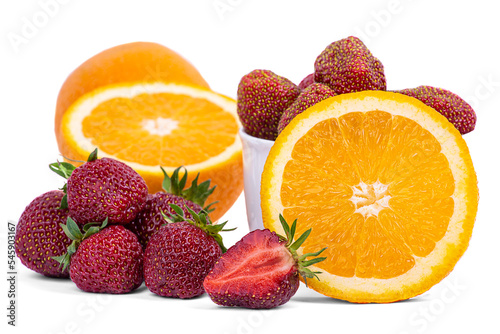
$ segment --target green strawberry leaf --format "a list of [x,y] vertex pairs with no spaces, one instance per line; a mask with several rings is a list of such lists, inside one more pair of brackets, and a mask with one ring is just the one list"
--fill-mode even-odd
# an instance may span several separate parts
[[313,229],[308,229],[290,246],[290,250],[297,251],[298,247],[299,249],[300,247],[310,234],[312,230]]
[[78,226],[74,220],[69,217],[68,216],[66,227],[69,232],[73,237],[74,238],[69,237],[73,240],[78,240],[83,238],[83,236]]
[[[288,249],[297,263],[299,273],[303,278],[307,287],[307,278],[315,278],[319,280],[317,274],[321,274],[321,272],[313,272],[307,267],[325,260],[328,259],[325,257],[316,257],[328,248],[324,248],[318,251],[304,254],[300,256],[297,253],[297,251],[305,241],[311,233],[312,229],[306,230],[296,241],[292,243],[296,231],[297,219],[294,220],[290,228],[288,224],[282,215],[280,213],[279,219],[285,233],[286,238],[281,237],[287,241],[285,245]],[[315,257],[311,259],[307,260],[305,259],[309,257]]]
[[96,148],[95,147],[94,151],[91,152],[87,160],[87,162],[89,162],[94,161],[98,159],[98,149]]
[[81,232],[78,226],[74,220],[68,216],[66,224],[59,224],[67,236],[72,240],[71,244],[67,248],[66,253],[60,256],[51,257],[60,263],[60,267],[62,267],[62,271],[65,271],[70,264],[71,259],[72,255],[76,252],[81,242],[92,235],[97,233],[106,227],[108,222],[107,218],[101,223],[88,223],[83,227],[84,233]]
[[61,162],[57,161],[57,162],[49,164],[49,169],[50,169],[57,174],[67,179],[71,176],[72,172],[77,168],[75,166],[67,162]]
[[227,223],[227,221],[220,224],[213,224],[208,215],[203,209],[198,213],[197,213],[186,205],[185,208],[191,215],[192,219],[186,218],[182,209],[178,206],[174,204],[169,204],[171,208],[175,211],[174,215],[167,216],[162,212],[163,215],[166,220],[171,223],[180,222],[186,222],[201,229],[208,235],[212,237],[217,242],[221,249],[224,254],[228,250],[224,245],[222,237],[219,233],[223,231],[231,231],[237,228],[229,229],[223,229]]
[[61,200],[60,206],[59,209],[68,209],[68,203],[66,191],[62,199]]
[[[186,185],[188,176],[188,171],[183,165],[174,170],[171,176],[161,167],[160,167],[164,175],[164,179],[162,185],[163,189],[168,193],[185,198],[185,199],[190,201],[203,207],[206,212],[214,211],[210,207],[217,202],[210,203],[207,207],[204,207],[207,198],[212,194],[215,189],[215,185],[210,189],[210,179],[198,184],[199,172],[191,183],[191,187],[184,189]],[[182,168],[184,171],[183,177],[179,179],[179,173]]]

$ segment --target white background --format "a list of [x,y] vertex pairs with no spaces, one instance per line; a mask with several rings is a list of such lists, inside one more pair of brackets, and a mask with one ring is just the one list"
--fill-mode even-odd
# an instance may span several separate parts
[[[370,0],[362,1],[268,1],[261,0],[137,1],[67,0],[49,15],[43,14],[45,0],[5,1],[0,3],[1,189],[0,196],[1,238],[0,259],[1,277],[0,292],[1,326],[11,333],[64,333],[147,332],[262,333],[271,333],[280,331],[350,333],[451,333],[478,332],[499,333],[498,315],[499,283],[498,279],[500,232],[498,213],[500,118],[499,18],[493,1]],[[467,99],[475,107],[479,120],[475,131],[465,136],[478,174],[480,193],[480,206],[470,247],[451,274],[442,282],[423,295],[408,301],[385,305],[356,305],[324,297],[302,286],[296,296],[286,305],[268,312],[216,307],[207,296],[191,300],[179,300],[156,297],[143,286],[133,294],[113,296],[80,292],[71,281],[45,278],[26,269],[18,262],[17,328],[7,327],[7,269],[6,224],[8,220],[17,221],[25,206],[38,195],[62,186],[62,181],[46,167],[59,157],[53,129],[54,110],[58,90],[68,74],[86,59],[107,48],[132,41],[151,41],[163,44],[180,53],[196,66],[214,90],[235,98],[240,77],[256,68],[269,69],[297,83],[312,71],[315,58],[330,42],[356,34],[384,64],[389,89],[399,89],[426,84],[448,89]],[[243,196],[225,217],[239,229],[225,239],[231,246],[248,231]],[[17,47],[8,39],[15,35],[22,36],[25,22],[37,23],[39,28]]]

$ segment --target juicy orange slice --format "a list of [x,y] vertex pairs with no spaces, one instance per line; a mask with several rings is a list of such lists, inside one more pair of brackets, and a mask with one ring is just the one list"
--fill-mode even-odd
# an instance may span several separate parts
[[312,227],[312,232],[301,251],[305,253],[324,247],[329,247],[323,254],[328,259],[316,265],[316,270],[321,271],[320,280],[308,280],[310,287],[328,296],[359,303],[396,301],[413,297],[426,291],[449,273],[466,249],[471,235],[478,204],[477,180],[467,146],[460,134],[444,117],[418,100],[395,93],[376,91],[369,91],[336,96],[321,102],[295,118],[279,136],[271,150],[262,175],[261,202],[265,227],[283,233],[278,217],[281,212],[288,221],[298,218],[298,234]]
[[239,126],[234,100],[205,89],[180,84],[155,82],[151,83],[123,84],[102,87],[82,96],[67,110],[62,119],[62,139],[60,143],[61,152],[67,159],[82,160],[97,146],[100,155],[113,158],[125,162],[137,171],[146,180],[150,192],[160,191],[163,177],[160,166],[170,173],[179,166],[185,166],[189,173],[190,180],[200,173],[200,181],[210,178],[217,187],[206,203],[220,201],[215,205],[216,209],[212,214],[212,219],[218,219],[234,202],[242,191],[241,143],[237,134]]
[[61,121],[64,114],[75,101],[83,95],[100,87],[127,82],[154,82],[158,81],[192,85],[209,88],[208,84],[194,66],[180,54],[160,44],[149,42],[133,42],[115,46],[105,50],[93,56],[80,65],[67,77],[60,90],[57,99],[55,121],[55,129],[57,140],[61,135]]

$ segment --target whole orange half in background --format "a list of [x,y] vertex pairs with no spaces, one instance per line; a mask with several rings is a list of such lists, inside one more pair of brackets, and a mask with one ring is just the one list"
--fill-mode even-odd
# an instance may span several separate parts
[[128,82],[154,82],[161,81],[192,85],[209,88],[207,83],[196,68],[178,53],[160,44],[149,42],[134,42],[116,46],[103,51],[90,58],[79,66],[70,74],[61,87],[57,100],[55,120],[56,137],[60,136],[60,125],[62,116],[68,108],[72,104],[81,96],[97,88],[112,84]]
[[193,178],[200,172],[199,182],[210,179],[212,185],[216,185],[216,189],[209,197],[206,204],[216,201],[215,210],[210,216],[215,220],[219,218],[232,206],[243,190],[242,163],[242,148],[238,134],[239,122],[237,118],[235,101],[229,98],[206,89],[178,84],[157,82],[155,83],[125,84],[105,86],[84,95],[73,104],[63,116],[61,124],[61,136],[59,142],[62,155],[66,158],[76,160],[84,160],[95,147],[99,148],[99,157],[110,157],[124,162],[136,170],[145,180],[151,193],[160,191],[163,179],[162,166],[170,176],[176,167],[183,166],[188,170],[188,186]]
[[320,102],[295,118],[278,137],[269,154],[262,177],[261,198],[264,226],[279,233],[283,233],[278,217],[281,212],[287,221],[297,220],[298,235],[311,227],[312,232],[300,252],[306,253],[325,247],[329,247],[322,255],[328,258],[311,269],[323,272],[319,276],[320,280],[308,280],[309,286],[325,295],[358,303],[380,302],[384,303],[407,299],[422,294],[449,274],[468,246],[477,211],[478,199],[477,179],[466,144],[459,132],[439,113],[415,99],[396,93],[376,91],[367,91],[336,96]]

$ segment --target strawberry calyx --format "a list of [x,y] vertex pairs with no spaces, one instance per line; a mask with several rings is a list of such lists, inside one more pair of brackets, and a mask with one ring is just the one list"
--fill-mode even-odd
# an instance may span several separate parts
[[68,246],[66,253],[60,256],[53,257],[53,259],[59,262],[62,267],[63,273],[70,264],[71,257],[77,250],[82,241],[104,229],[107,225],[108,221],[107,217],[102,223],[96,222],[89,223],[83,226],[83,234],[80,230],[76,222],[70,217],[68,217],[66,224],[60,224],[64,232],[73,242]]
[[[49,169],[66,179],[69,179],[72,173],[77,167],[70,163],[66,162],[61,162],[57,161],[57,162],[49,164]],[[67,198],[67,184],[65,183],[61,189],[65,194],[61,201],[60,209],[68,209]],[[92,152],[91,152],[86,162],[90,162],[96,160],[97,160],[98,152],[97,148]],[[78,162],[85,163],[83,161],[74,161]],[[72,159],[64,158],[70,160]]]
[[[286,241],[285,247],[289,250],[297,264],[299,274],[303,277],[304,281],[307,287],[307,278],[315,278],[319,280],[318,276],[316,275],[322,273],[318,271],[313,271],[307,267],[325,260],[327,257],[316,257],[328,248],[326,247],[316,252],[298,255],[297,251],[311,233],[312,228],[307,230],[294,241],[294,237],[296,229],[297,219],[294,220],[291,227],[280,213],[279,218],[286,236],[277,235],[283,240]],[[308,260],[306,259],[309,257],[315,257]]]
[[186,222],[201,229],[208,235],[215,239],[224,254],[227,250],[223,243],[222,236],[218,233],[225,231],[232,231],[237,228],[225,229],[224,228],[228,221],[226,221],[220,224],[213,224],[209,217],[207,212],[203,210],[197,213],[187,206],[185,206],[186,210],[192,215],[192,219],[186,218],[182,209],[178,206],[174,204],[169,204],[171,208],[176,212],[168,217],[163,211],[162,214],[165,219],[166,219],[167,223]]
[[[210,179],[198,184],[199,172],[192,182],[190,188],[184,189],[186,185],[188,175],[188,171],[183,165],[174,170],[174,171],[170,177],[162,167],[160,167],[164,175],[164,179],[162,185],[163,188],[166,192],[183,198],[201,206],[205,212],[209,213],[216,209],[210,207],[218,202],[213,202],[205,206],[206,199],[214,192],[216,186],[210,187]],[[179,173],[181,169],[184,169],[184,175],[179,179]]]

